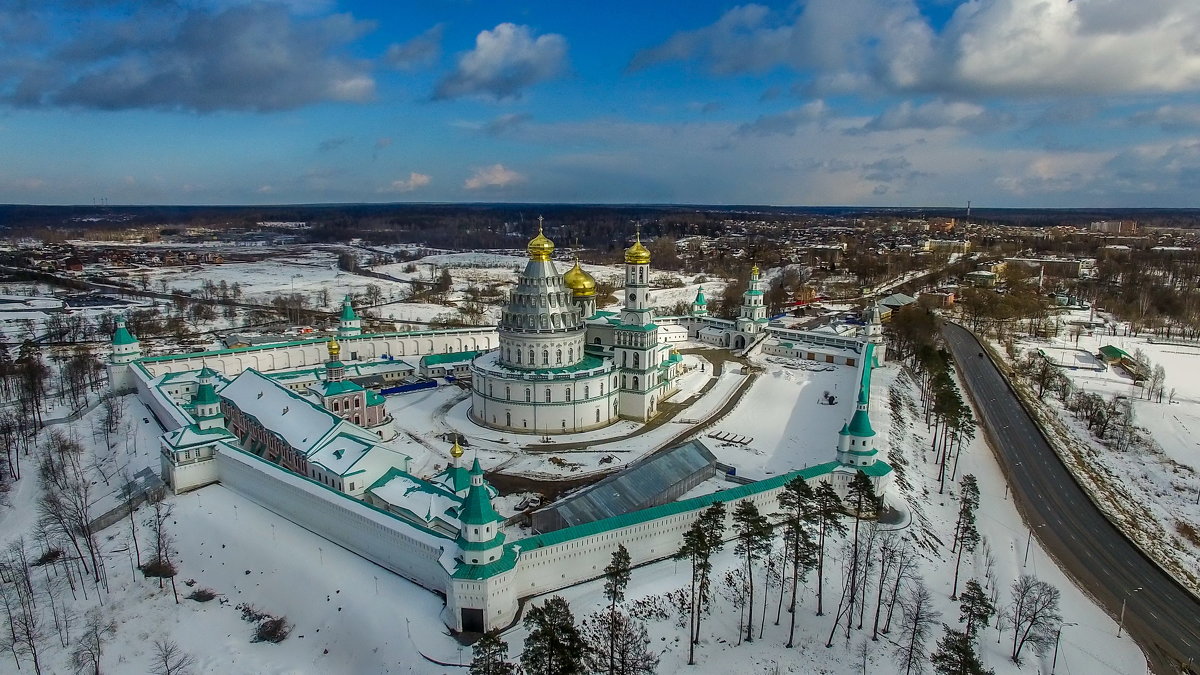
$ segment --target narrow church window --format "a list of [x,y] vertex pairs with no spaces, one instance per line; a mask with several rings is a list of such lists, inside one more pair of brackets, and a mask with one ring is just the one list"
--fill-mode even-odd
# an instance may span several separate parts
[[556,350],[556,364],[561,366],[562,362],[562,351],[563,350],[560,349]]

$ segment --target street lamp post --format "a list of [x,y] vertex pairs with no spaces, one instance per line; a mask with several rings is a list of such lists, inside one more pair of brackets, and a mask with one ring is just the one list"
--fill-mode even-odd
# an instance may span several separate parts
[[1030,528],[1027,539],[1027,544],[1024,557],[1023,567],[1027,567],[1030,550],[1031,547],[1032,533],[1034,529],[1040,529],[1046,526],[1044,523]]
[[1125,612],[1128,597],[1134,593],[1141,591],[1143,587],[1138,587],[1126,593],[1122,601],[1122,605],[1120,615],[1118,631],[1117,637],[1119,638],[1122,636]]
[[1050,675],[1054,675],[1055,671],[1061,635],[1062,628],[1066,626],[1075,626],[1079,624],[1075,623],[1060,623],[1056,635],[1056,639],[1051,672],[1050,670]]

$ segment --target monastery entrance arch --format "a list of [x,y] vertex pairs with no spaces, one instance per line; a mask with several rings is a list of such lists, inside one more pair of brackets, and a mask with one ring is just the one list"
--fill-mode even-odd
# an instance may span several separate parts
[[733,349],[744,349],[746,344],[745,337],[741,335],[736,335],[733,339],[733,343],[732,345]]
[[481,633],[485,632],[483,609],[473,608],[461,608],[462,620],[462,628],[463,632],[472,632]]

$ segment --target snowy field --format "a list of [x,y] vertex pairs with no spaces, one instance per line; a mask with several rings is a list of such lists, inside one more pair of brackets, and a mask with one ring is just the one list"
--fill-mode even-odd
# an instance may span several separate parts
[[[1200,543],[1190,541],[1179,532],[1179,523],[1200,524],[1200,414],[1200,379],[1193,374],[1200,371],[1200,346],[1154,343],[1145,336],[1126,336],[1123,324],[1113,336],[1110,330],[1080,335],[1078,348],[1094,354],[1104,345],[1113,345],[1131,354],[1140,348],[1152,363],[1166,368],[1166,391],[1175,390],[1174,402],[1147,400],[1141,387],[1119,366],[1096,371],[1089,368],[1062,370],[1083,391],[1100,394],[1106,401],[1117,395],[1131,397],[1134,408],[1134,423],[1140,428],[1139,441],[1122,451],[1113,440],[1097,441],[1082,420],[1075,418],[1054,395],[1048,393],[1043,401],[1047,410],[1052,411],[1070,437],[1087,448],[1085,477],[1098,501],[1113,518],[1130,525],[1124,529],[1157,558],[1170,557],[1184,582],[1200,592]],[[1052,340],[1020,340],[1017,344],[1021,352],[1038,347],[1055,361],[1070,361],[1076,340],[1066,335]],[[1088,312],[1074,312],[1068,318],[1088,319]]]

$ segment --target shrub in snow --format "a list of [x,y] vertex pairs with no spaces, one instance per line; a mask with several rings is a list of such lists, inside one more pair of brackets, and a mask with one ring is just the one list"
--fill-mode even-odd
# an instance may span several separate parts
[[258,624],[252,642],[265,642],[278,643],[284,640],[290,633],[292,626],[286,619],[286,617],[269,617]]
[[196,590],[186,597],[199,602],[207,602],[215,598],[216,596],[215,592],[209,589],[203,588]]

